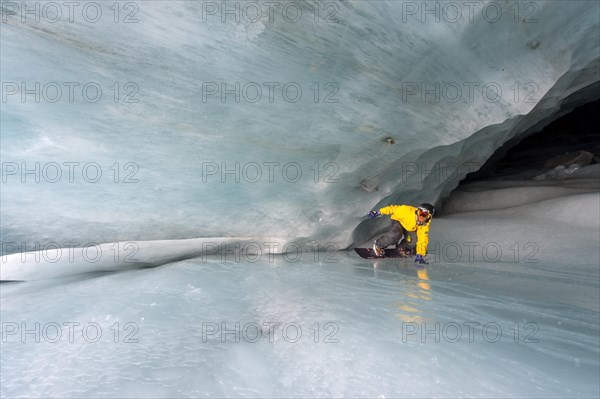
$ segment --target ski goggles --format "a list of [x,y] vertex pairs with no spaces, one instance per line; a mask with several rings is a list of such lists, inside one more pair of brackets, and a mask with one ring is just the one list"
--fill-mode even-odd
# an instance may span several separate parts
[[418,216],[420,216],[426,218],[430,217],[431,215],[429,211],[425,209],[421,208],[418,208],[417,211]]

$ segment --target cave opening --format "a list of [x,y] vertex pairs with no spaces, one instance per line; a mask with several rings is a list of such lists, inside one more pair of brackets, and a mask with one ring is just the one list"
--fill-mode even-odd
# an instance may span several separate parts
[[540,130],[525,137],[518,137],[508,141],[497,150],[479,170],[467,175],[461,184],[488,179],[513,179],[518,176],[518,179],[530,179],[542,173],[550,171],[561,165],[568,167],[574,163],[584,166],[600,162],[600,99],[595,99],[577,108],[553,121]]

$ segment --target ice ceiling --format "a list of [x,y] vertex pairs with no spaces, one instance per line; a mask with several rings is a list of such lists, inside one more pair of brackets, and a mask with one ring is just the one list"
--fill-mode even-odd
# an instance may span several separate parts
[[140,1],[111,3],[97,2],[2,2],[1,45],[2,242],[24,244],[29,251],[39,242],[75,243],[210,237],[276,237],[287,240],[335,242],[343,248],[370,235],[373,227],[364,223],[365,212],[379,205],[396,202],[436,201],[455,187],[463,176],[479,168],[503,142],[546,124],[579,105],[597,98],[599,47],[599,3],[595,1],[480,1],[470,2],[328,1],[250,2]]

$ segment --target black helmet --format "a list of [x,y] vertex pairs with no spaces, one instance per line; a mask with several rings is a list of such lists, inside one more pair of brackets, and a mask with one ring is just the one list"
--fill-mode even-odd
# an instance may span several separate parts
[[418,210],[426,212],[432,216],[435,214],[435,207],[432,205],[428,203],[421,203],[418,208]]

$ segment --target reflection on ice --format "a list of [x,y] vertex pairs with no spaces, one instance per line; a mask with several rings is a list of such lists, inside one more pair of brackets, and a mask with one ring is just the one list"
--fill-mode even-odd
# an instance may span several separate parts
[[[192,259],[150,269],[128,271],[95,277],[87,276],[65,282],[58,280],[2,285],[3,350],[1,383],[6,396],[232,396],[451,396],[455,395],[512,396],[597,396],[598,352],[597,348],[598,310],[572,303],[568,305],[544,293],[561,285],[571,291],[573,299],[598,293],[597,272],[575,267],[588,278],[590,290],[580,286],[580,281],[514,265],[506,271],[483,264],[435,264],[419,269],[410,262],[364,260],[347,251],[336,254],[337,263],[319,264],[308,262],[290,264],[277,257],[272,261],[253,264]],[[528,289],[516,288],[525,278],[532,282]],[[545,264],[554,270],[561,266]]]

